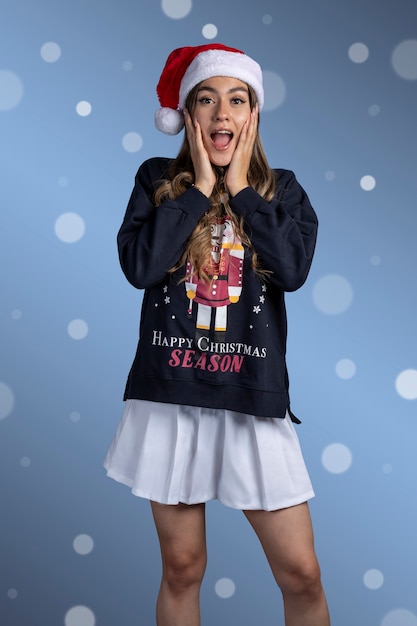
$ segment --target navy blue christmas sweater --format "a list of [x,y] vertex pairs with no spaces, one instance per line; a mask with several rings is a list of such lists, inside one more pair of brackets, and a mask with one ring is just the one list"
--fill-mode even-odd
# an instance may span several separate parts
[[192,269],[189,263],[172,273],[167,272],[177,264],[185,249],[187,241],[200,219],[210,207],[209,199],[196,188],[191,187],[173,201],[168,199],[156,208],[153,203],[154,190],[165,176],[170,160],[165,158],[153,158],[144,162],[139,169],[118,238],[119,259],[125,276],[134,287],[144,290],[138,347],[127,381],[124,399],[137,399],[233,410],[262,417],[283,418],[288,409],[294,421],[299,421],[290,411],[286,359],[287,323],[284,294],[301,288],[307,277],[314,253],[318,222],[307,195],[290,170],[276,169],[276,194],[271,202],[266,201],[250,186],[228,200],[235,215],[243,217],[245,229],[258,255],[262,268],[272,272],[264,279],[252,270],[250,250],[242,246],[228,218],[219,219],[212,225],[212,248],[209,283],[190,276]]

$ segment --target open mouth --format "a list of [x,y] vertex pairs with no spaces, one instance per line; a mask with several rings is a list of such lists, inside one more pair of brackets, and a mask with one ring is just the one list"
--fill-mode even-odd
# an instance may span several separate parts
[[223,150],[227,149],[233,137],[233,133],[227,130],[220,130],[213,132],[210,136],[212,141],[216,149]]

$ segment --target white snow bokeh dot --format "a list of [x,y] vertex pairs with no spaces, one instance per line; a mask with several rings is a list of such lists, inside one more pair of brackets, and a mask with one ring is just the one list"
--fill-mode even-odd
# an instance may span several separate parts
[[373,255],[370,260],[371,264],[375,267],[376,267],[380,266],[382,261],[380,256],[378,255]]
[[73,607],[66,613],[64,621],[65,626],[95,626],[96,622],[95,616],[93,612],[88,606],[78,605]]
[[369,51],[368,47],[364,44],[359,42],[356,42],[349,47],[348,52],[349,59],[353,62],[359,64],[364,62],[368,59],[369,55]]
[[324,175],[326,181],[330,182],[334,181],[336,176],[334,171],[330,170],[327,170]]
[[16,108],[22,99],[24,90],[22,82],[18,75],[13,72],[6,70],[0,70],[0,111],[7,111]]
[[55,234],[63,243],[74,243],[79,241],[84,236],[85,230],[85,224],[83,219],[79,214],[72,212],[67,212],[60,215],[55,222]]
[[376,569],[368,569],[363,576],[363,580],[365,587],[371,590],[376,590],[381,588],[384,583],[384,575],[380,570]]
[[381,110],[379,105],[375,104],[374,104],[370,106],[369,105],[368,111],[369,115],[373,117],[378,116]]
[[11,315],[12,319],[15,320],[21,320],[23,315],[22,311],[20,309],[16,308],[12,310]]
[[354,362],[348,358],[344,358],[339,360],[336,364],[335,370],[338,377],[345,380],[352,378],[356,372],[356,366]]
[[30,467],[31,463],[31,459],[29,457],[25,456],[20,459],[20,465],[25,468]]
[[273,19],[271,15],[269,14],[264,14],[262,18],[262,22],[266,25],[268,25],[272,24]]
[[323,313],[334,315],[343,313],[351,306],[353,298],[353,290],[348,280],[343,276],[336,274],[329,274],[324,276],[316,282],[313,288],[313,298],[315,306]]
[[417,369],[404,369],[397,377],[395,383],[396,390],[399,395],[403,398],[409,400],[413,400],[417,399]]
[[84,320],[80,319],[74,319],[68,324],[67,331],[71,339],[77,340],[81,340],[85,338],[88,334],[88,325]]
[[80,101],[76,104],[76,110],[77,114],[81,117],[86,117],[90,115],[92,111],[92,106],[90,102],[84,100]]
[[213,39],[217,37],[218,31],[217,27],[213,24],[210,23],[205,25],[202,29],[202,33],[204,38],[209,40]]
[[8,588],[7,594],[8,598],[14,600],[12,599],[16,599],[18,596],[18,591],[14,588],[10,588],[9,590]]
[[162,10],[166,16],[172,19],[181,19],[187,16],[190,12],[192,8],[192,0],[162,0],[161,4]]
[[76,423],[80,421],[81,417],[80,413],[77,411],[72,411],[69,416],[70,420],[74,423]]
[[387,613],[382,620],[380,626],[417,626],[417,615],[407,609],[402,608],[398,608]]
[[263,111],[272,111],[278,108],[284,102],[286,95],[286,86],[282,78],[275,72],[266,69],[263,73],[263,80],[265,96]]
[[75,552],[80,555],[86,555],[92,552],[94,546],[94,542],[91,536],[87,534],[81,534],[76,536],[73,542],[73,547]]
[[125,134],[122,139],[122,145],[125,151],[131,153],[135,153],[140,151],[143,145],[143,140],[140,134],[136,132],[132,131]]
[[231,579],[227,578],[221,578],[216,582],[215,587],[215,592],[220,598],[227,599],[233,596],[236,588],[234,583]]
[[15,401],[13,392],[9,385],[1,381],[0,382],[0,420],[1,420],[9,416],[13,410]]
[[68,186],[69,182],[68,178],[64,176],[60,176],[57,181],[58,186],[62,188],[66,188]]
[[397,75],[402,78],[408,80],[417,80],[417,39],[408,39],[400,43],[394,48],[391,59],[393,68]]
[[366,191],[370,191],[374,189],[376,185],[376,181],[374,177],[370,175],[364,175],[360,180],[360,185],[362,189]]
[[340,474],[346,472],[350,467],[352,463],[352,454],[350,450],[346,445],[339,443],[334,443],[327,446],[323,451],[321,459],[324,467],[327,471],[333,474]]
[[48,63],[54,63],[58,61],[61,56],[61,49],[59,45],[55,42],[48,42],[43,44],[40,51],[41,58]]

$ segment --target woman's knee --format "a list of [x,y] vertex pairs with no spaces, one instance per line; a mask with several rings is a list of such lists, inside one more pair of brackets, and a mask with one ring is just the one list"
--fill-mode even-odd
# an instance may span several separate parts
[[172,591],[176,591],[180,593],[188,588],[201,584],[205,572],[207,559],[205,551],[197,551],[177,550],[166,553],[163,558],[163,578]]
[[280,576],[279,584],[283,595],[287,594],[311,597],[313,599],[321,594],[322,589],[320,568],[317,559],[313,558],[308,560],[303,560],[291,566]]

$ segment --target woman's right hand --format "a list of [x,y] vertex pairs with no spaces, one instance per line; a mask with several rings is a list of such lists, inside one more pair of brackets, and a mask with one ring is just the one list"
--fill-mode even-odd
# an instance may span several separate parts
[[190,152],[194,168],[195,182],[195,186],[204,194],[208,197],[210,197],[216,181],[216,176],[206,150],[203,142],[201,128],[197,120],[193,121],[188,111],[184,109],[184,116],[185,124],[190,150]]

